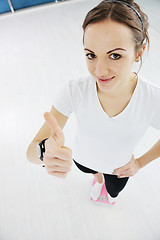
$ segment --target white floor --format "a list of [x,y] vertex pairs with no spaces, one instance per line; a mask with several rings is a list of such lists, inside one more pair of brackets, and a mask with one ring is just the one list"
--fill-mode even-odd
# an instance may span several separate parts
[[[59,87],[70,79],[88,74],[83,53],[82,36],[82,31],[81,27],[84,17],[88,10],[95,6],[100,1],[94,0],[78,1],[74,0],[56,4],[50,4],[28,10],[20,11],[15,14],[7,14],[0,17],[0,57],[1,75],[0,86],[1,92],[0,96],[1,122],[0,126],[1,140],[0,150],[1,154],[0,177],[0,240],[99,240],[160,240],[160,163],[160,158],[148,165],[131,178],[125,189],[120,195],[116,206],[111,208],[106,206],[93,204],[89,196],[93,175],[82,173],[73,164],[72,169],[65,180],[49,176],[43,167],[29,163],[26,157],[27,148],[44,121],[43,113],[51,109],[53,97]],[[159,67],[160,45],[160,33],[153,24],[150,28],[151,47],[150,52],[144,63],[141,73],[150,81],[160,86]],[[150,127],[137,146],[134,153],[137,158],[150,149],[155,142],[160,138],[160,132]],[[76,131],[76,125],[75,116],[72,114],[64,130],[66,141],[66,146],[72,147],[73,138]]]

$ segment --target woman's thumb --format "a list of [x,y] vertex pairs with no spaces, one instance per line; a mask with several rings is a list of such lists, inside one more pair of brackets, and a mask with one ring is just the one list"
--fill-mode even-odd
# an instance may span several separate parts
[[64,135],[61,128],[57,122],[56,118],[54,117],[52,113],[48,112],[46,112],[45,114],[44,112],[44,117],[47,123],[51,130],[51,135],[57,143],[59,146],[59,143],[62,147],[64,144]]

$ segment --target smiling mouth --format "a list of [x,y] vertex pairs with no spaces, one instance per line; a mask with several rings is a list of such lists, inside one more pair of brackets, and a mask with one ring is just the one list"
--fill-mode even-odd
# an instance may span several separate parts
[[98,81],[101,83],[106,83],[111,81],[115,76],[111,77],[113,78],[103,79],[99,79],[98,77]]

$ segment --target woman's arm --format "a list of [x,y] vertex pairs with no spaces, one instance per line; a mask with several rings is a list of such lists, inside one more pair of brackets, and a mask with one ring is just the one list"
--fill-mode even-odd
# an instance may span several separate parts
[[[37,144],[42,140],[46,138],[49,138],[51,134],[51,131],[47,123],[48,122],[45,122],[36,135],[29,146],[27,150],[26,156],[27,154],[27,159],[31,162],[37,164],[42,164],[42,162],[39,158],[37,152]],[[53,114],[57,121],[60,127],[63,129],[68,119],[69,118],[65,116],[55,109],[53,105],[52,108],[50,112]]]
[[132,154],[132,158],[129,163],[121,167],[114,170],[113,174],[118,176],[120,178],[129,177],[134,175],[139,170],[145,166],[152,161],[160,157],[160,141],[159,139],[155,145],[153,145],[153,146],[150,150],[140,157],[136,159],[135,159],[133,155]]
[[142,168],[149,163],[154,160],[160,157],[160,140],[158,140],[154,146],[153,144],[153,147],[147,152],[143,155],[141,157],[137,158],[137,160],[140,166],[140,168]]

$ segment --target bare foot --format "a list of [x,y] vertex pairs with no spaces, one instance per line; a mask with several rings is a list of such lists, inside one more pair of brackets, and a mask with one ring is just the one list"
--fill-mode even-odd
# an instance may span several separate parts
[[96,179],[97,179],[98,183],[103,183],[103,177],[102,173],[96,173],[98,174],[93,174]]

